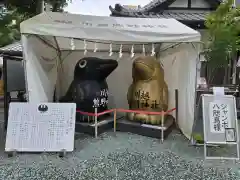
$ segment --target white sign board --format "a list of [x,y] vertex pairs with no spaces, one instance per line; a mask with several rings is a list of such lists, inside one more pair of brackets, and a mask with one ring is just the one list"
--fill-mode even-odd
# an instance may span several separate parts
[[223,96],[225,94],[224,89],[224,87],[213,87],[213,94],[217,96]]
[[73,151],[74,147],[75,122],[76,108],[76,104],[72,103],[43,103],[39,104],[29,103],[10,103],[8,122],[6,142],[5,147],[5,151],[32,152],[58,152],[62,150],[69,151]]
[[237,127],[238,122],[237,119],[236,106],[235,97],[230,95],[218,96],[216,96],[208,94],[204,94],[202,97],[203,105],[202,104],[203,109],[203,113],[204,133],[204,139],[206,143],[222,143],[227,142],[226,139],[226,130],[233,129],[236,133],[238,126]]
[[230,106],[230,105],[220,101],[216,101],[214,102],[210,102],[209,107],[210,126],[210,128],[211,133],[225,133],[225,128],[229,128],[232,127],[231,123]]
[[[237,158],[232,158],[235,159],[239,159],[239,143],[238,128],[238,124],[236,106],[236,101],[234,96],[230,95],[220,95],[222,96],[207,94],[203,94],[202,97],[203,122],[204,130],[204,146],[205,158],[208,159],[218,159],[221,157],[207,157],[206,148],[207,144],[232,144],[236,145],[237,149]],[[232,159],[230,158],[224,158],[227,159]]]

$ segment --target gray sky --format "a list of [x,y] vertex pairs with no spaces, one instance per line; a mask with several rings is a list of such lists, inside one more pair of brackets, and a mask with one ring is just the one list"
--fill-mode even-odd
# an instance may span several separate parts
[[69,3],[68,7],[64,8],[66,9],[64,10],[74,14],[96,15],[101,16],[109,16],[110,14],[109,5],[115,6],[114,5],[117,3],[119,3],[123,5],[139,5],[143,6],[149,3],[151,1],[149,0],[83,0],[85,1],[77,0],[72,0],[72,3]]

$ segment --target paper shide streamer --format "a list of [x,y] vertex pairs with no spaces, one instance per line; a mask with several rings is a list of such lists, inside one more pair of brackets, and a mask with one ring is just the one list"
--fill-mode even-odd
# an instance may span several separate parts
[[84,41],[84,55],[88,54],[87,53],[87,44],[85,39]]
[[94,48],[94,52],[97,52],[98,49],[97,44],[95,41]]
[[131,50],[131,57],[132,59],[135,55],[134,50],[134,45],[132,45]]
[[151,56],[155,56],[156,52],[155,51],[155,47],[153,43],[152,46]]
[[145,45],[143,44],[142,49],[142,53],[144,57],[146,54],[145,49]]
[[75,46],[74,39],[72,37],[70,40],[71,50],[75,50]]
[[110,44],[109,49],[109,56],[112,56],[113,52],[112,51],[112,44]]
[[119,53],[119,57],[120,59],[123,55],[122,50],[122,44],[120,46]]
[[[121,44],[119,48],[119,53],[118,51],[119,58],[122,58],[123,54],[123,45]],[[109,56],[112,56],[113,54],[113,46],[112,48],[113,44],[111,42],[109,45]],[[156,55],[155,47],[155,44],[153,43],[152,45],[151,54],[149,55],[154,56]],[[131,51],[130,53],[132,59],[135,55],[134,43],[131,47]],[[75,39],[71,38],[71,44],[70,42],[71,47],[71,50],[75,50],[75,45],[74,40]],[[84,40],[84,55],[88,54],[87,53],[87,42],[88,41]],[[142,55],[145,56],[146,56],[146,53],[145,44],[142,44]],[[93,52],[97,52],[98,50],[98,45],[96,41],[94,44],[94,47]]]

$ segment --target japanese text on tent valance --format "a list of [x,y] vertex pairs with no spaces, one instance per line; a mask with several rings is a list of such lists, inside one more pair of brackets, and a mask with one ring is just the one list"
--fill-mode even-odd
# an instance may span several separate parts
[[[88,22],[80,22],[80,25],[82,25],[86,27],[92,27],[113,28],[167,28],[167,26],[162,24],[155,25],[149,24],[145,24],[141,25],[137,24],[123,24],[117,23],[113,24],[101,23],[97,24]],[[73,22],[72,21],[58,20],[54,20],[54,22],[58,23],[69,24],[73,24]]]

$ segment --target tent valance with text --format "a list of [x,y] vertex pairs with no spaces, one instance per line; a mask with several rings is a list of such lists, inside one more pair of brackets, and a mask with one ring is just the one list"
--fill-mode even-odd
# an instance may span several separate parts
[[45,12],[40,14],[21,23],[20,28],[22,34],[33,34],[47,36],[65,37],[72,38],[76,38],[96,41],[123,42],[146,42],[144,43],[151,42],[199,42],[201,37],[199,33],[174,19],[133,18],[113,17],[94,16],[86,15],[82,15],[62,13],[52,12]]

